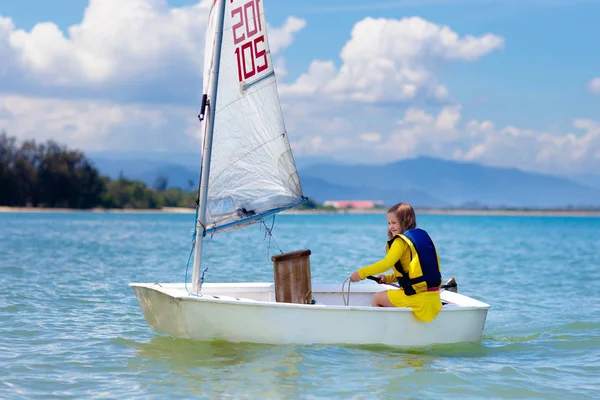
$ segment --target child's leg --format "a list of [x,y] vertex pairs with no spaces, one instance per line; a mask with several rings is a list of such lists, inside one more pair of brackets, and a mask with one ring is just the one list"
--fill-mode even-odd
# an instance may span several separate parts
[[389,300],[387,291],[380,291],[382,292],[375,293],[372,298],[372,306],[375,307],[394,307],[394,305]]

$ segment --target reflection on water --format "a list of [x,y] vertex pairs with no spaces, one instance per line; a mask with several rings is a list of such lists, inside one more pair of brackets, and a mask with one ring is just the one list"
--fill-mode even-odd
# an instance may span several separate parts
[[[263,398],[279,398],[287,396],[296,397],[301,394],[301,386],[299,382],[306,372],[304,348],[295,346],[276,346],[247,343],[231,343],[223,341],[206,342],[160,336],[156,336],[144,344],[129,340],[121,341],[127,346],[136,350],[130,361],[131,366],[143,373],[150,373],[157,370],[168,370],[186,382],[187,389],[192,393],[199,394],[198,390],[207,395],[232,395],[242,392],[247,393],[251,392]],[[210,388],[202,387],[202,383],[210,382]],[[251,389],[245,386],[249,382],[254,382]]]
[[206,342],[175,338],[167,336],[157,335],[148,342],[144,343],[140,343],[129,340],[124,342],[138,350],[137,355],[142,358],[150,358],[155,360],[172,364],[177,366],[196,367],[202,366],[215,367],[226,367],[251,362],[254,358],[259,356],[267,350],[269,346],[241,343],[231,343],[224,341],[216,341]]
[[[478,343],[424,347],[420,349],[406,349],[373,345],[364,346],[344,345],[337,346],[327,345],[304,346],[286,345],[282,346],[218,341],[204,342],[158,335],[143,343],[127,340],[120,340],[126,346],[135,350],[129,361],[131,367],[143,374],[160,375],[159,371],[167,370],[181,381],[186,392],[208,396],[245,396],[265,398],[298,398],[310,393],[310,389],[322,384],[323,396],[350,396],[358,392],[368,396],[399,395],[410,381],[410,386],[415,387],[415,374],[422,374],[425,382],[433,374],[444,373],[449,370],[448,364],[439,360],[454,359],[460,364],[469,358],[485,357],[495,350]],[[347,373],[348,379],[333,385],[329,380],[338,380]],[[157,382],[146,382],[150,391]]]

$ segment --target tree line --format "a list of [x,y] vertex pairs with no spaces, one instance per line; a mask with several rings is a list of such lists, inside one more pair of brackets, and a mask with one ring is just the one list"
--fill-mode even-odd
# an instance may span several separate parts
[[4,131],[0,135],[0,206],[88,209],[95,208],[118,208],[155,209],[163,207],[196,207],[196,192],[185,192],[178,188],[167,188],[168,183],[166,177],[158,177],[154,187],[148,187],[144,181],[126,179],[122,173],[118,179],[113,180],[106,176],[102,176],[89,159],[80,151],[70,149],[52,140],[40,144],[33,140],[27,140],[18,145],[16,137],[10,137]]

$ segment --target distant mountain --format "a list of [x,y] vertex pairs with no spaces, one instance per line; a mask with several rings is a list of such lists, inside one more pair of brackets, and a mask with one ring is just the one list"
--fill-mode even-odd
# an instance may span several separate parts
[[[489,167],[474,163],[458,162],[425,157],[404,160],[384,165],[364,165],[348,164],[328,158],[297,157],[296,162],[305,195],[320,202],[327,200],[383,200],[386,205],[405,200],[419,207],[516,207],[547,208],[593,206],[600,206],[600,188],[588,186],[567,178],[526,172],[515,168],[505,168]],[[179,187],[189,191],[198,187],[200,158],[198,153],[183,153],[176,155],[168,155],[164,153],[97,153],[90,157],[102,174],[117,178],[121,170],[128,179],[140,179],[152,187],[158,176],[166,176],[169,187]],[[593,183],[596,175],[580,176],[584,181]]]
[[344,161],[342,161],[327,157],[295,157],[295,164],[297,169],[300,170],[307,167],[315,165],[324,165],[322,164],[331,165],[350,165],[351,163]]
[[426,193],[419,190],[412,189],[394,188],[389,189],[366,186],[345,186],[334,184],[318,178],[300,175],[303,191],[306,196],[321,203],[327,200],[380,200],[387,204],[392,204],[401,199],[408,201],[412,204],[417,204],[421,207],[435,208],[436,207],[448,207],[450,204],[433,197]]
[[176,164],[199,169],[201,162],[201,153],[199,148],[197,152],[164,152],[156,151],[140,152],[118,151],[105,151],[85,152],[90,159],[95,161],[100,160],[107,162],[123,162],[131,164],[136,163],[149,163],[172,164]]
[[600,174],[576,174],[572,175],[565,176],[566,178],[581,184],[587,186],[598,189],[600,189]]
[[[174,153],[148,152],[93,152],[88,155],[98,170],[103,174],[113,179],[117,179],[122,171],[127,179],[142,180],[151,187],[159,175],[167,177],[169,187],[179,187],[188,190],[190,181],[193,183],[192,187],[198,186],[200,172],[201,158],[200,153]],[[297,169],[299,169],[318,164],[347,165],[343,162],[327,157],[302,157],[295,159]]]
[[187,190],[192,190],[198,186],[200,173],[199,168],[195,169],[194,168],[170,162],[152,160],[134,159],[121,159],[91,158],[95,166],[102,174],[116,180],[122,171],[125,178],[129,179],[140,180],[151,186],[155,183],[156,179],[160,176],[166,177],[168,181],[168,187],[178,187]]
[[[146,169],[150,166],[160,166],[172,164],[182,165],[191,169],[199,169],[201,164],[201,152],[188,152],[170,153],[154,151],[155,152],[134,152],[112,151],[98,151],[85,153],[90,159],[97,162],[98,167],[107,168],[113,171],[121,165],[136,171],[140,169]],[[342,161],[329,157],[294,157],[297,169],[299,169],[318,164],[339,165],[346,165],[351,164],[346,161]]]
[[[600,206],[600,190],[579,184],[565,178],[526,172],[513,168],[505,168],[489,167],[474,163],[457,162],[425,157],[418,157],[380,166],[366,165],[313,165],[299,171],[302,177],[317,177],[327,182],[346,187],[361,187],[414,190],[426,193],[453,206],[462,206],[475,203],[492,207],[522,207],[543,208],[577,206]],[[364,192],[362,197],[374,199],[370,192]]]
[[190,191],[198,188],[200,176],[200,172],[188,168],[180,165],[170,164],[159,166],[139,174],[137,179],[142,180],[152,187],[158,176],[163,176],[167,178],[168,182],[168,187],[178,187],[182,189]]

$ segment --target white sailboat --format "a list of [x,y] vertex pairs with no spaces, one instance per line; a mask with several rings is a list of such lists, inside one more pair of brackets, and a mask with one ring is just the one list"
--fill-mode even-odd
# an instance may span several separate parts
[[[302,203],[304,198],[282,116],[267,35],[263,0],[215,0],[209,15],[204,66],[204,92],[202,109],[204,132],[203,153],[192,279],[192,283],[130,283],[149,326],[158,332],[182,338],[275,344],[380,344],[400,346],[415,346],[480,341],[490,305],[454,292],[442,289],[443,309],[432,323],[420,322],[409,308],[376,308],[370,306],[372,294],[395,287],[370,282],[354,286],[346,293],[341,285],[311,283],[308,269],[308,302],[282,302],[276,282],[222,283],[202,283],[201,268],[203,236],[244,227]],[[311,251],[295,252],[291,257],[307,257]]]

